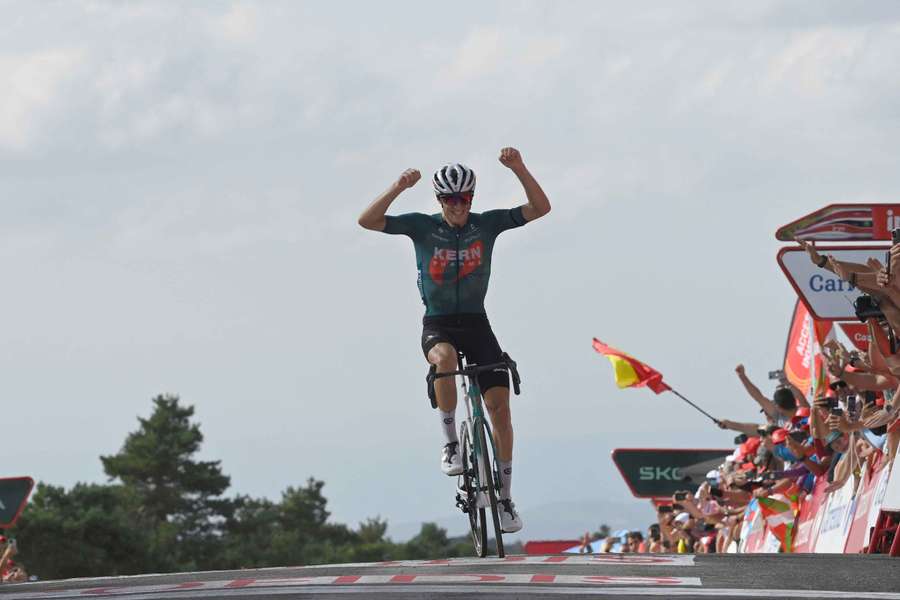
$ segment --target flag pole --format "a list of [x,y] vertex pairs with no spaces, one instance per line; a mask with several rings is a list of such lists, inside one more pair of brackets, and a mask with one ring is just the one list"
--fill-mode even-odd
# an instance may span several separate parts
[[721,422],[692,402],[677,391],[669,386],[669,391],[671,392],[701,413],[710,419],[718,426],[720,426]]

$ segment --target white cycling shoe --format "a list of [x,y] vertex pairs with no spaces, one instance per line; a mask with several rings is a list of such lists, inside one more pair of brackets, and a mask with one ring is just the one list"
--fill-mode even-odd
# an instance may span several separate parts
[[444,474],[450,476],[457,476],[463,474],[463,468],[461,458],[459,451],[459,441],[446,444],[442,449],[441,454],[441,469]]
[[522,529],[523,523],[521,518],[515,508],[515,506],[511,499],[500,499],[498,502],[498,509],[501,522],[501,528],[504,533],[513,533]]

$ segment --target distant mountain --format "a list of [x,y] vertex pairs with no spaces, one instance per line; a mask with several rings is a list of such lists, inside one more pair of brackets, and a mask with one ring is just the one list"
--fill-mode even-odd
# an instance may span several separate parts
[[[616,501],[605,499],[586,499],[582,500],[565,500],[531,507],[519,506],[525,526],[521,533],[503,537],[509,542],[549,539],[577,539],[586,531],[595,532],[603,522],[614,530],[631,529],[643,531],[656,519],[649,500],[636,500]],[[453,537],[467,535],[467,524],[462,513],[458,512],[432,519]],[[389,523],[387,534],[396,542],[406,541],[420,532],[421,522]]]

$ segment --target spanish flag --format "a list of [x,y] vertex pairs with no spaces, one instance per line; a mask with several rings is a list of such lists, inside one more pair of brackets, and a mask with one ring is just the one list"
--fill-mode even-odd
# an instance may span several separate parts
[[593,346],[597,352],[606,356],[613,365],[616,383],[619,388],[636,387],[647,387],[657,394],[672,390],[663,380],[663,375],[649,366],[626,354],[605,344],[594,337]]

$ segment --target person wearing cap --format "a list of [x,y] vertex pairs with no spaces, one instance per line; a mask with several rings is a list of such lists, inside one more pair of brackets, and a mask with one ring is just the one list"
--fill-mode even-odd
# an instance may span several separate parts
[[804,394],[789,382],[785,381],[777,387],[771,400],[765,396],[759,389],[747,376],[743,364],[738,364],[735,370],[741,382],[750,396],[759,404],[762,410],[772,422],[780,426],[784,426],[794,414],[798,406],[810,406]]

